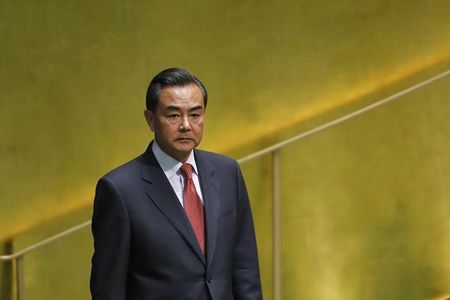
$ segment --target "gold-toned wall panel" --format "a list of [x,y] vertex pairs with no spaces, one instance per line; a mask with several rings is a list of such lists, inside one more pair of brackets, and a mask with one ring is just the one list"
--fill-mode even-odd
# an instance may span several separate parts
[[[339,115],[354,105],[371,101],[416,81],[449,65],[450,53],[450,3],[446,1],[321,1],[231,1],[146,1],[142,2],[104,1],[64,3],[49,0],[33,3],[32,1],[0,1],[0,215],[0,242],[13,237],[17,249],[72,223],[60,219],[68,215],[89,215],[96,179],[108,170],[142,152],[151,136],[146,127],[143,116],[145,90],[149,78],[164,67],[181,66],[189,68],[203,80],[209,89],[211,99],[208,105],[206,135],[202,148],[240,156],[276,141],[297,129],[316,124],[325,116]],[[268,168],[265,162],[244,168],[248,174],[256,220],[266,298],[270,300],[271,286],[270,206],[266,199],[267,181],[262,175]],[[327,294],[314,294],[315,284],[301,293],[296,288],[310,285],[312,280],[295,261],[286,267],[285,298],[301,296],[317,299]],[[325,147],[338,152],[353,144],[350,134],[362,139],[360,132],[344,134],[337,130],[338,144],[333,144],[330,137],[322,137]],[[59,276],[46,268],[45,260],[36,255],[27,274],[33,281],[40,275]],[[443,180],[448,179],[448,169],[436,167],[435,161],[426,159],[420,167],[429,171],[440,170]],[[419,129],[428,132],[427,142],[445,146],[437,130]],[[323,183],[331,193],[341,192],[342,187],[332,183],[334,177]],[[317,226],[329,226],[324,222],[318,205],[313,220]],[[303,222],[299,219],[286,218],[284,228],[295,228]],[[386,297],[396,295],[399,288],[394,279]],[[313,248],[298,263],[320,256]],[[438,292],[444,285],[424,283],[423,287]],[[29,292],[37,299],[49,299],[47,292]],[[449,95],[448,89],[435,86],[435,95]],[[291,247],[283,250],[289,262],[294,258]],[[433,193],[443,192],[442,185],[428,186]],[[75,248],[86,250],[84,235]],[[87,281],[85,270],[77,272],[81,282]],[[348,156],[347,160],[354,165],[359,161],[357,156]],[[305,145],[320,160],[317,148]],[[341,295],[360,296],[357,289]],[[366,122],[370,132],[379,123]],[[32,291],[43,287],[28,281]],[[429,156],[443,159],[438,152],[430,152]],[[434,103],[445,107],[445,97]],[[370,233],[371,243],[376,245],[375,233]],[[323,240],[315,236],[310,246]],[[299,215],[309,212],[300,206]],[[41,235],[35,234],[39,228],[46,230]],[[404,112],[399,116],[407,118],[411,113]],[[409,185],[420,184],[420,177]],[[379,251],[386,250],[381,242]],[[61,262],[55,256],[55,266]],[[73,300],[82,296],[74,293]],[[314,190],[316,182],[308,188]],[[444,281],[448,272],[440,277]],[[386,217],[381,209],[381,219]]]

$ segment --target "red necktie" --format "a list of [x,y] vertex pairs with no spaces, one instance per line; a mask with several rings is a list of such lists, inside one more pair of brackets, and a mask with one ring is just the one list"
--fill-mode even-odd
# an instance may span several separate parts
[[188,163],[184,163],[180,169],[183,174],[185,181],[184,180],[183,199],[184,209],[187,216],[190,222],[203,254],[205,254],[205,236],[204,234],[205,230],[204,221],[203,204],[198,195],[196,191],[194,183],[192,179],[192,166]]

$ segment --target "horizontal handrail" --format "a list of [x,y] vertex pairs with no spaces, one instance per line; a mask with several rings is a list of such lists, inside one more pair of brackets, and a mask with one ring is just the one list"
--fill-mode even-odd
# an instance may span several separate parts
[[0,256],[0,260],[4,260],[6,261],[15,259],[44,246],[54,241],[67,236],[84,228],[90,226],[91,222],[91,220],[90,220],[80,224],[69,229],[52,236],[24,249],[15,253],[8,255],[4,255]]
[[[268,147],[237,160],[239,163],[243,163],[280,149],[292,143],[313,135],[332,127],[336,126],[355,117],[391,102],[403,96],[430,84],[444,78],[450,74],[450,69],[435,76],[378,101],[363,108],[355,111],[337,119],[319,126],[313,129],[300,134]],[[39,248],[40,248],[54,241],[67,236],[84,228],[90,226],[91,222],[90,220],[64,231],[24,249],[13,254],[0,256],[0,261],[8,261],[13,260]]]

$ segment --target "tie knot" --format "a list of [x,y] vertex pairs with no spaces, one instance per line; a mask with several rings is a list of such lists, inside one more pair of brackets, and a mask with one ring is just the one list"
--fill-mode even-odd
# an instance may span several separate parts
[[188,163],[183,163],[183,164],[180,168],[180,169],[183,174],[188,180],[192,178],[192,165]]

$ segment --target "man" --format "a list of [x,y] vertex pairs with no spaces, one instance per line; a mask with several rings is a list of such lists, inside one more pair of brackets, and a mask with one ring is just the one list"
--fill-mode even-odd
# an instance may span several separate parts
[[173,68],[163,71],[153,78],[147,92],[145,118],[155,137],[144,154],[112,171],[100,179],[97,185],[92,223],[95,250],[92,261],[91,282],[91,292],[93,300],[144,300],[148,299],[175,300],[227,300],[262,299],[255,238],[250,207],[245,185],[237,162],[224,156],[195,149],[202,139],[204,115],[207,102],[207,92],[203,84],[185,69]]

